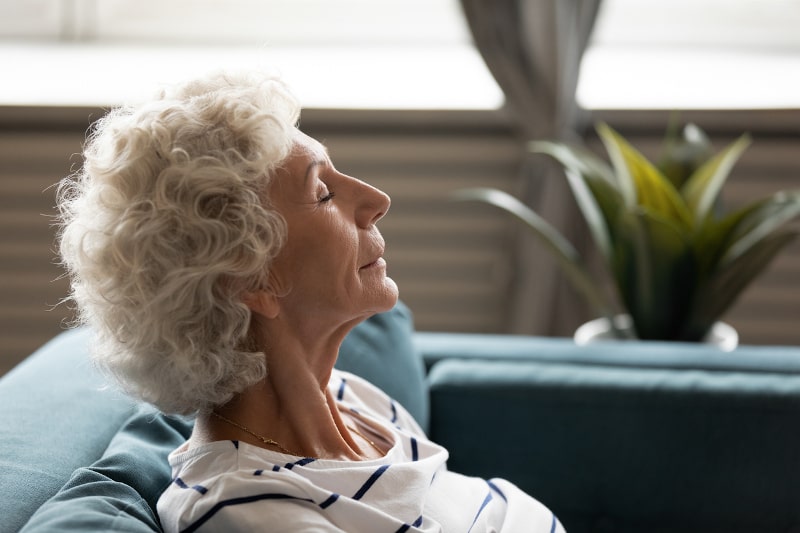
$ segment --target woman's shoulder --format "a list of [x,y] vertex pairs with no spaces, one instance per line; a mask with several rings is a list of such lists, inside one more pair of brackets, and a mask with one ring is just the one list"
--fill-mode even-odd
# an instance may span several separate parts
[[239,445],[238,441],[229,440],[205,442],[200,444],[193,444],[191,439],[172,452],[168,456],[169,463],[172,468],[183,468],[189,466],[195,466],[211,459],[218,461],[222,458],[226,458],[230,461],[235,461]]
[[[293,501],[306,502],[313,496],[318,497],[319,490],[304,474],[314,459],[290,456],[237,441],[217,441],[199,445],[183,451],[178,450],[170,455],[173,480],[159,498],[157,506],[159,515],[166,531],[181,531],[187,528],[203,525],[210,530],[249,530],[242,525],[248,523],[248,513],[243,513],[240,503],[253,502]],[[274,505],[270,511],[274,516]]]

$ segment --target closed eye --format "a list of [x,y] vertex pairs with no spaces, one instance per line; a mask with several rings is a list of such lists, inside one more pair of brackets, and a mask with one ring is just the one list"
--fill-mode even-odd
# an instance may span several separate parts
[[324,196],[319,199],[319,203],[323,203],[330,202],[335,196],[335,192],[331,191]]

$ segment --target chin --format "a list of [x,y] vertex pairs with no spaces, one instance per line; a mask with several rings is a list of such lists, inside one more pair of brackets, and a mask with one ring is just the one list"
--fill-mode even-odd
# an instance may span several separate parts
[[395,282],[390,278],[386,276],[386,283],[389,290],[388,300],[390,301],[390,305],[388,307],[385,311],[392,309],[397,303],[399,298],[399,290]]
[[375,295],[377,296],[375,304],[371,306],[368,312],[370,317],[375,314],[389,311],[394,308],[398,301],[399,297],[399,291],[395,282],[390,278],[386,276],[384,287],[380,295]]

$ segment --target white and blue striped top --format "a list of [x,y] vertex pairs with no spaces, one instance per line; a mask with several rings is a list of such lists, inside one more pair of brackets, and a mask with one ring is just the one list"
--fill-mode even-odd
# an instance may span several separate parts
[[342,410],[349,410],[368,423],[379,426],[395,440],[384,458],[364,461],[347,461],[300,458],[233,441],[215,442],[185,451],[177,450],[169,456],[174,480],[158,501],[158,512],[165,532],[218,531],[258,531],[281,532],[313,531],[374,532],[564,532],[562,526],[548,509],[507,481],[499,479],[487,480],[460,475],[446,470],[447,451],[427,439],[410,414],[375,387],[357,376],[335,370],[329,386]]

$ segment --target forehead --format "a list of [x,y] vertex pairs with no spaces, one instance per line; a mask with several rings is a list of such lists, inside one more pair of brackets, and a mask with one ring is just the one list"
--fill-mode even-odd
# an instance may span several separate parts
[[329,159],[327,149],[323,144],[299,130],[295,130],[293,138],[293,144],[289,159],[297,162],[306,161],[308,162],[317,160],[326,161]]
[[305,185],[314,168],[318,166],[327,164],[329,160],[327,149],[318,141],[298,130],[295,130],[292,147],[290,153],[277,170],[275,174],[275,183],[282,184],[291,184],[298,187]]

